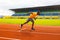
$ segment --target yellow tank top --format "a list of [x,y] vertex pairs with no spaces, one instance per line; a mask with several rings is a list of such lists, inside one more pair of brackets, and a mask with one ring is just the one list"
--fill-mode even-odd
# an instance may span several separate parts
[[37,12],[32,12],[32,14],[30,14],[29,18],[35,18],[37,16]]

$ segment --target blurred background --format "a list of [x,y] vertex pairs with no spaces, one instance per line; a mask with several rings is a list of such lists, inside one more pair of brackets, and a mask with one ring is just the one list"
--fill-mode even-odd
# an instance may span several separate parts
[[[25,22],[29,16],[30,15],[29,12],[35,12],[39,10],[40,11],[40,15],[38,16],[36,22],[35,20],[35,24],[40,25],[54,25],[52,26],[56,25],[54,26],[60,26],[60,0],[46,0],[48,1],[42,0],[0,0],[0,23],[7,23],[11,24],[9,23],[14,24],[21,24]],[[29,24],[31,24],[30,22]]]

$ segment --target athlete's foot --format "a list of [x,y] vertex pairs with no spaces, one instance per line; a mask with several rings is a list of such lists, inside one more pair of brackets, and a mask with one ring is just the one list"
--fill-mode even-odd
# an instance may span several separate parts
[[30,29],[34,30],[36,29],[32,28]]
[[23,25],[24,24],[21,24],[21,29]]

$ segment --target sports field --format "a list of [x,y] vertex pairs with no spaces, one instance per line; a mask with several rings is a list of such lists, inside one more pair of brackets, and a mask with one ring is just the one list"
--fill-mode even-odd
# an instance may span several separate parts
[[34,24],[35,31],[32,31],[31,28],[31,22],[27,23],[29,24],[24,25],[22,29],[24,31],[19,30],[20,28],[20,24],[24,23],[27,19],[0,19],[0,40],[60,40],[60,19],[37,19],[35,22],[35,26]]
[[[35,21],[35,25],[40,25],[53,26],[60,26],[60,19],[38,19],[36,20]],[[13,24],[20,24],[24,23],[27,19],[0,19],[0,23],[4,23]],[[27,23],[30,24],[31,24],[31,22]]]

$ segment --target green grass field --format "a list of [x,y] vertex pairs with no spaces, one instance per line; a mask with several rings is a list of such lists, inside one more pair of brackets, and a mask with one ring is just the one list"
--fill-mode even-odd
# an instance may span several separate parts
[[[60,26],[60,19],[37,19],[35,22],[36,25],[43,25],[56,26]],[[27,19],[0,19],[0,25],[2,23],[15,24],[20,24],[24,23]],[[31,24],[31,22],[27,23],[30,24]]]

